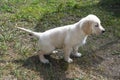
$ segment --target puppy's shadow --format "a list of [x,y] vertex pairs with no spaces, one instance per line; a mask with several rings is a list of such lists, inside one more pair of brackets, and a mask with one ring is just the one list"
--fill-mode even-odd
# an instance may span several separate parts
[[42,79],[45,80],[49,80],[47,79],[51,80],[55,79],[53,80],[62,80],[60,79],[65,80],[63,79],[67,80],[68,80],[66,77],[65,72],[68,68],[68,63],[67,63],[62,59],[55,59],[50,56],[45,56],[49,61],[50,59],[50,63],[48,64],[44,64],[39,61],[39,59],[38,55],[37,55],[30,57],[25,60],[15,60],[14,63],[20,63],[24,64],[20,67],[25,67],[26,68],[34,71],[39,73],[40,77],[44,78]]

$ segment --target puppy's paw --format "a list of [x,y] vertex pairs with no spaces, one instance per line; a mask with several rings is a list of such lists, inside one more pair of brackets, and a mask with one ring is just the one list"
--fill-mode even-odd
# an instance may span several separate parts
[[53,53],[55,54],[59,52],[56,50],[55,49],[52,53]]
[[83,55],[80,53],[76,53],[72,55],[76,57],[81,57]]
[[72,63],[74,61],[70,58],[64,60],[68,62],[68,63]]
[[41,62],[45,64],[48,64],[49,62],[50,61],[46,59],[42,59]]

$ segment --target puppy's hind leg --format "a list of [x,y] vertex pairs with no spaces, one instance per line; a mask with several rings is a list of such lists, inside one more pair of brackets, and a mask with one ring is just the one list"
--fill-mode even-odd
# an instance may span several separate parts
[[38,55],[41,62],[45,64],[45,63],[49,63],[49,60],[44,57],[44,53],[45,54],[43,51],[39,51],[39,55]]
[[65,62],[66,60],[69,64],[70,63],[74,61],[70,58],[70,55],[72,50],[73,49],[69,47],[65,47],[64,50],[64,56]]

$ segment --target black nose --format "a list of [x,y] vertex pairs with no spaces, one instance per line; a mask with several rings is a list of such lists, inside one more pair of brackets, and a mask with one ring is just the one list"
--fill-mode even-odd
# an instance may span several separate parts
[[104,30],[101,32],[104,33],[106,31]]

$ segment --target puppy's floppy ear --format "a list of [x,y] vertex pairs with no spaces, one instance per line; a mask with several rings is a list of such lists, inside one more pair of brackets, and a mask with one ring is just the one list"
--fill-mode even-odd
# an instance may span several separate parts
[[92,29],[91,22],[87,20],[82,23],[82,29],[83,31],[86,35],[90,35],[92,33]]

